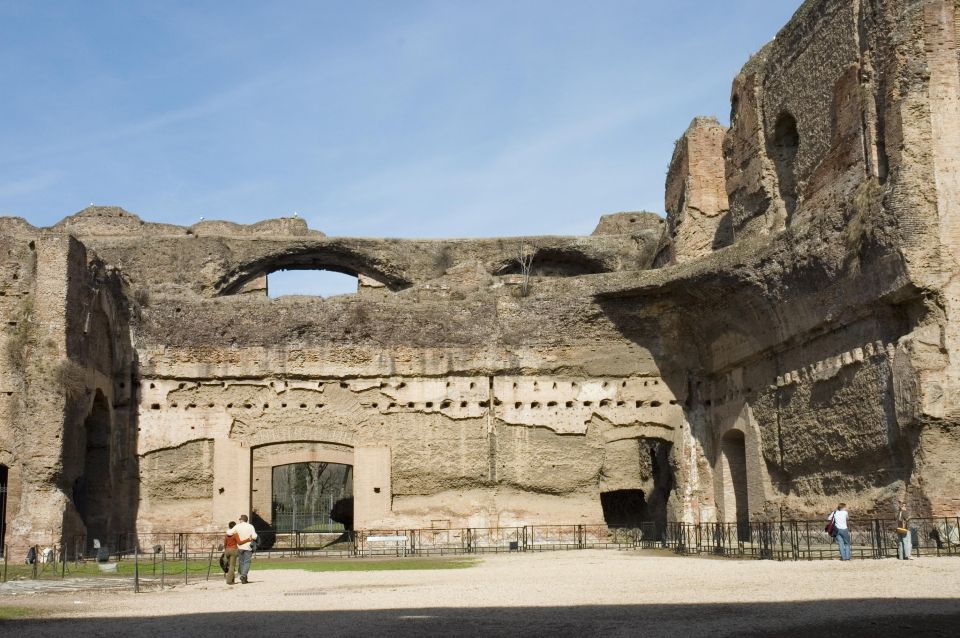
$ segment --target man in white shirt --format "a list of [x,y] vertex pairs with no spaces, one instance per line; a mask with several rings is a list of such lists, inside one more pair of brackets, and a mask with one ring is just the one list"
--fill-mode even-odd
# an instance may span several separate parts
[[841,560],[846,561],[851,559],[851,539],[848,527],[848,514],[845,503],[840,503],[835,511],[827,519],[832,520],[836,529],[836,538]]
[[238,537],[238,571],[241,583],[245,585],[248,581],[248,575],[252,559],[253,549],[251,542],[257,539],[257,534],[255,529],[248,521],[247,515],[243,514],[239,516],[241,522],[233,529]]

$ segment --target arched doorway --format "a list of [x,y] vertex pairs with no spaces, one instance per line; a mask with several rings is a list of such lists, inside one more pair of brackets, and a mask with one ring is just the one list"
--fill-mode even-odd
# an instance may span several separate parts
[[73,498],[75,506],[86,528],[87,548],[92,547],[95,538],[105,547],[109,538],[112,503],[111,460],[111,419],[110,410],[106,397],[97,390],[90,413],[85,420],[83,429],[84,439],[84,451],[83,472],[73,485]]
[[745,441],[744,432],[737,430],[730,430],[721,438],[721,461],[723,512],[723,522],[736,523],[740,540],[746,540],[749,535],[749,517]]
[[8,490],[8,480],[9,472],[7,466],[0,464],[0,555],[4,555],[5,550],[6,516],[6,505]]

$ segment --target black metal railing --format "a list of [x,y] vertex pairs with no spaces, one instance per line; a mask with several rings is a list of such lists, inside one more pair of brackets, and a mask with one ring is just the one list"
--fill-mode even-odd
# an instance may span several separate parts
[[[534,525],[503,527],[445,528],[406,528],[348,531],[336,534],[307,531],[272,533],[271,546],[259,549],[258,554],[280,558],[309,556],[342,558],[391,555],[412,556],[468,554],[521,551],[557,551],[587,549],[666,549],[679,554],[779,560],[819,560],[839,558],[836,543],[825,530],[825,521],[785,520],[720,523],[649,522],[634,528],[612,528],[602,524]],[[116,534],[107,539],[100,539],[101,549],[94,549],[92,539],[82,536],[54,540],[47,546],[35,546],[32,567],[4,556],[4,563],[32,578],[63,577],[71,571],[82,572],[82,563],[108,557],[106,562],[145,561],[153,572],[157,561],[189,576],[192,564],[220,553],[224,535],[219,532],[171,532]],[[916,556],[960,555],[960,517],[913,518],[909,526],[913,548]],[[850,519],[851,555],[859,559],[893,557],[897,556],[897,522],[893,519]],[[183,570],[172,565],[183,561]],[[129,565],[118,571],[129,571]]]

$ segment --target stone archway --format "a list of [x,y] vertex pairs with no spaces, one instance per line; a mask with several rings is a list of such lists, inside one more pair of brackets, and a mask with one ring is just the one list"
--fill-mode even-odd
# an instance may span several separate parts
[[246,263],[239,264],[229,272],[225,273],[215,285],[219,295],[230,295],[247,291],[251,285],[255,288],[261,286],[258,282],[274,272],[281,270],[319,270],[339,273],[375,282],[391,290],[400,290],[409,286],[412,282],[403,270],[385,264],[367,249],[338,243],[329,242],[325,244],[296,247],[284,247],[257,256]]

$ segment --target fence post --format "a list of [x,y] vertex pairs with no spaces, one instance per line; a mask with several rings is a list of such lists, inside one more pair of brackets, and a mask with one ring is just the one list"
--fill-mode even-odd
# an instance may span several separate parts
[[215,547],[211,546],[209,558],[208,567],[206,578],[207,581],[209,581],[212,568],[212,563],[214,552]]
[[9,553],[9,549],[5,547],[4,552],[4,558],[3,579],[3,583],[7,582],[8,559]]
[[66,544],[62,543],[60,548],[61,568],[61,580],[65,579],[66,557]]
[[871,522],[871,549],[874,555],[874,558],[881,558],[884,554],[880,541],[880,521],[874,518]]
[[165,582],[165,547],[163,547],[161,551],[161,573],[160,590],[163,591]]
[[134,548],[134,593],[140,593],[139,580],[139,546]]
[[185,547],[183,552],[184,560],[184,572],[185,578],[184,582],[186,586],[189,582],[188,578],[189,574],[188,569],[189,568],[188,561],[188,552]]

